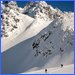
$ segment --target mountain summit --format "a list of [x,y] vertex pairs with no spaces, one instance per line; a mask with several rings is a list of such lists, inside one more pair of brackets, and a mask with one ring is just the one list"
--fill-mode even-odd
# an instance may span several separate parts
[[34,18],[39,18],[47,20],[49,19],[53,19],[57,17],[60,17],[61,12],[59,15],[58,13],[60,12],[56,9],[55,9],[50,5],[48,5],[45,1],[41,1],[39,2],[30,2],[25,5],[24,10],[25,10],[24,13]]

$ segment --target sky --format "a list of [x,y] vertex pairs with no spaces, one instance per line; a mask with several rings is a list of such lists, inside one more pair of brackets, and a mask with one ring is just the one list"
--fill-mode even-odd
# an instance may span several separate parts
[[[58,8],[62,11],[68,11],[66,12],[72,11],[73,13],[74,9],[74,2],[72,1],[45,1],[49,4],[53,6],[51,7]],[[28,1],[17,1],[18,6],[20,7],[24,7],[25,5]]]

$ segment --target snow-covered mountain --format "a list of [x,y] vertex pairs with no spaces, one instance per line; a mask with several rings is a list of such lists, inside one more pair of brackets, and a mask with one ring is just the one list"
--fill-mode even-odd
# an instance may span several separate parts
[[[15,37],[19,35],[24,31],[27,26],[31,24],[34,19],[26,15],[25,15],[20,12],[19,13],[19,9],[16,4],[16,3],[11,1],[11,2],[8,3],[8,6],[7,4],[4,10],[3,9],[2,18],[2,37],[4,38],[5,37],[9,38],[12,37],[11,40],[15,38]],[[13,7],[12,8],[12,6],[13,6]],[[30,20],[29,21],[29,19],[30,19]]]
[[2,20],[1,33],[2,39],[1,37],[2,43],[2,51],[1,49],[2,55],[2,73],[22,73],[24,72],[37,70],[45,68],[59,67],[61,64],[66,65],[73,64],[74,48],[74,32],[74,13],[72,12],[63,12],[57,8],[55,9],[50,5],[48,5],[45,1],[35,2],[30,2],[26,4],[24,8],[19,8],[16,3],[17,2],[12,1],[7,3],[2,3]]
[[50,19],[52,19],[53,15],[53,14],[57,12],[58,11],[54,9],[49,5],[45,2],[43,1],[39,2],[40,3],[36,2],[31,2],[27,4],[26,5],[24,8],[24,13],[34,18],[38,18],[37,17],[45,20]]

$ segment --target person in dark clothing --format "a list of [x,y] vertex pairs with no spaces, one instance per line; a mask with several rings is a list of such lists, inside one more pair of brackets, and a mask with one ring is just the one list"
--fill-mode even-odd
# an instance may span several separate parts
[[61,47],[60,50],[62,53],[64,51]]
[[63,64],[61,64],[61,69],[63,66]]
[[45,73],[47,73],[47,69],[45,69]]

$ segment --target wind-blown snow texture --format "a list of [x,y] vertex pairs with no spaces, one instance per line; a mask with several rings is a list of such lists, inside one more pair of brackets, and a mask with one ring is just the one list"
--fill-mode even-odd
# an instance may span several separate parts
[[36,2],[31,2],[27,3],[25,7],[23,8],[19,8],[16,3],[12,1],[7,4],[6,3],[2,3],[2,24],[1,28],[2,28],[1,32],[2,38],[1,37],[2,43],[2,51],[1,49],[2,55],[2,73],[23,73],[23,72],[39,70],[44,68],[59,67],[60,67],[61,64],[68,65],[73,64],[74,45],[73,41],[74,43],[74,13],[72,12],[62,12],[62,11],[58,9],[54,9],[53,7],[49,5],[45,2],[44,1]]

